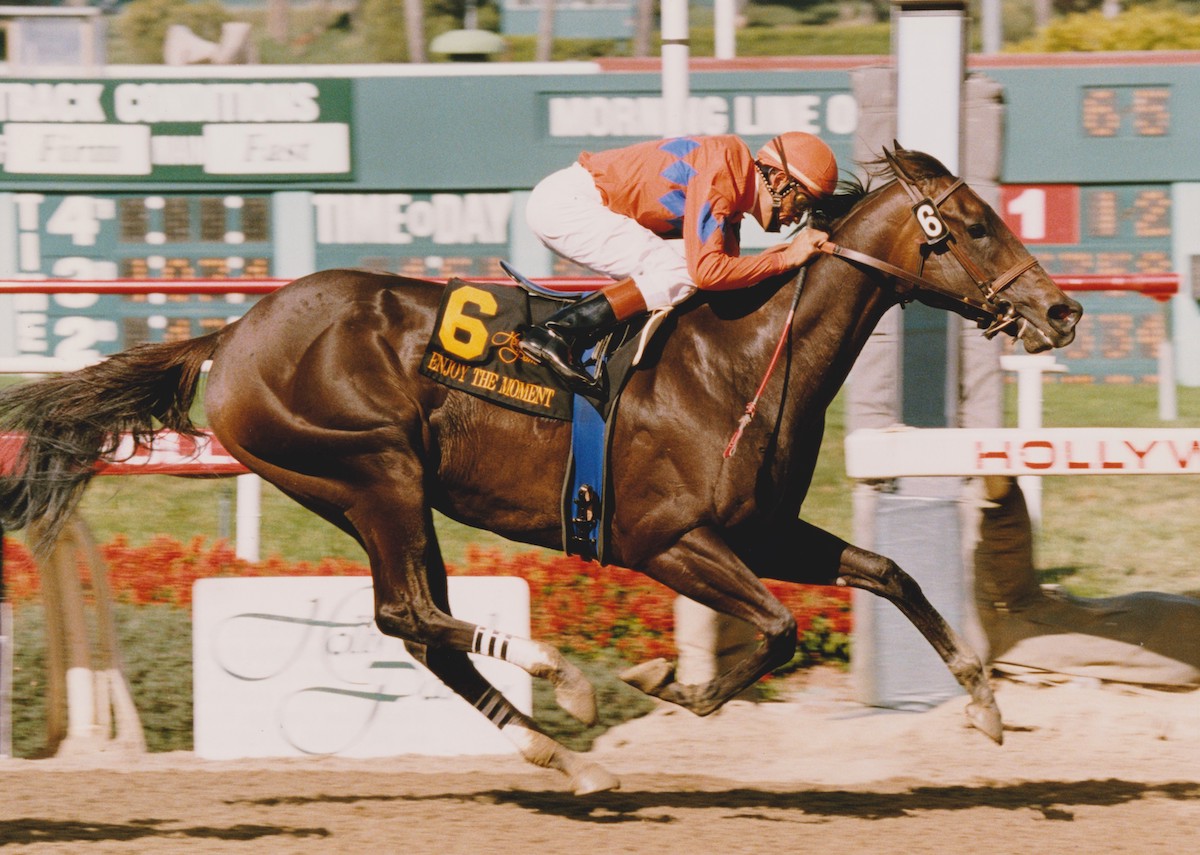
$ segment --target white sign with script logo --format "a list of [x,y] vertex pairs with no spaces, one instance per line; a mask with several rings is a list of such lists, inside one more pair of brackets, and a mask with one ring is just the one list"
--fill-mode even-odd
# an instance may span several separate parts
[[[515,749],[488,720],[410,657],[400,641],[380,633],[373,622],[373,595],[370,577],[207,578],[196,582],[193,594],[195,754],[206,759],[332,755],[360,758],[406,754],[468,755],[512,753]],[[505,577],[453,577],[448,580],[452,612],[464,620],[517,636],[529,636],[529,590],[524,579]],[[471,655],[480,672],[525,714],[532,712],[532,689],[530,675],[508,663]]]

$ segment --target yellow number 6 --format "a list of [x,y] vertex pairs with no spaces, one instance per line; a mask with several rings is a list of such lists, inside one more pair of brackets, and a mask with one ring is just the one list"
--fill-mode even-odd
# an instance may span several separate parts
[[475,306],[483,316],[493,317],[497,314],[498,306],[495,297],[484,290],[470,286],[460,286],[450,294],[438,335],[439,341],[446,352],[465,360],[474,360],[483,354],[488,341],[487,330],[482,320],[465,313],[467,306]]

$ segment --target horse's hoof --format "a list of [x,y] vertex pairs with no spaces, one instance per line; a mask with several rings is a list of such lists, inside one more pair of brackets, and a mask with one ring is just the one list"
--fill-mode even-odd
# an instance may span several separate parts
[[675,672],[674,664],[663,658],[657,658],[630,667],[619,674],[620,679],[637,689],[649,695],[658,696],[662,689],[673,681]]
[[619,789],[620,785],[619,779],[597,764],[587,763],[572,779],[573,792],[577,796],[583,796],[595,793]]
[[695,698],[676,701],[698,717],[705,717],[717,711],[723,706],[723,702],[710,698]]
[[579,668],[552,648],[545,647],[555,664],[553,671],[533,672],[534,676],[548,677],[553,682],[555,693],[555,700],[560,708],[585,725],[590,726],[596,723],[598,717],[595,690],[590,681]]
[[555,700],[559,707],[586,726],[593,726],[599,720],[594,688],[586,679],[560,684],[555,690]]
[[1003,744],[1003,724],[1000,711],[995,704],[985,705],[973,702],[967,704],[966,713],[971,724],[989,737],[998,744]]

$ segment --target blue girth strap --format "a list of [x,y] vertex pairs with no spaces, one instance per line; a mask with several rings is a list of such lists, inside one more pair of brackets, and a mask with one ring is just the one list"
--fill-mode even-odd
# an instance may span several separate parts
[[601,560],[600,536],[605,492],[605,472],[606,422],[592,402],[577,394],[573,400],[572,444],[569,474],[565,484],[571,485],[563,501],[564,519],[564,548],[567,554],[576,554],[587,560]]

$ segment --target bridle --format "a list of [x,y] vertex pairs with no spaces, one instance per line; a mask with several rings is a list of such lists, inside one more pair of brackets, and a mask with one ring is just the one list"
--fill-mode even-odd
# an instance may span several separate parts
[[[890,263],[828,241],[820,247],[821,251],[853,263],[866,265],[907,283],[909,288],[897,289],[901,304],[913,301],[917,290],[929,291],[948,301],[964,306],[984,329],[984,335],[989,338],[1021,321],[1014,306],[997,300],[998,296],[1022,275],[1038,264],[1031,253],[998,276],[990,277],[969,257],[952,229],[941,215],[940,206],[966,182],[959,177],[932,199],[922,193],[891,152],[884,148],[884,156],[896,180],[913,202],[913,211],[925,240],[921,253],[921,266],[915,274]],[[957,294],[945,286],[923,276],[924,262],[930,253],[949,251],[982,294],[982,300]]]
[[[896,179],[914,203],[912,209],[925,240],[921,250],[921,265],[916,274],[882,260],[828,241],[819,246],[820,251],[854,264],[873,268],[906,283],[907,287],[895,288],[901,305],[912,301],[919,290],[937,294],[939,299],[965,307],[964,313],[978,321],[985,337],[990,338],[1011,327],[1016,327],[1012,334],[1018,334],[1024,322],[1013,305],[996,299],[1022,275],[1037,265],[1037,260],[1030,254],[996,277],[989,277],[967,254],[940,212],[940,206],[966,182],[959,177],[932,199],[922,193],[891,152],[884,148],[884,156]],[[803,287],[804,269],[796,276],[796,290],[779,339],[766,370],[753,397],[748,403],[723,453],[724,458],[732,457],[746,428],[756,413],[758,403],[776,366],[788,337]],[[981,292],[982,299],[961,295],[923,275],[924,263],[929,253],[949,251]],[[776,217],[779,204],[787,192],[786,188],[776,201]]]

